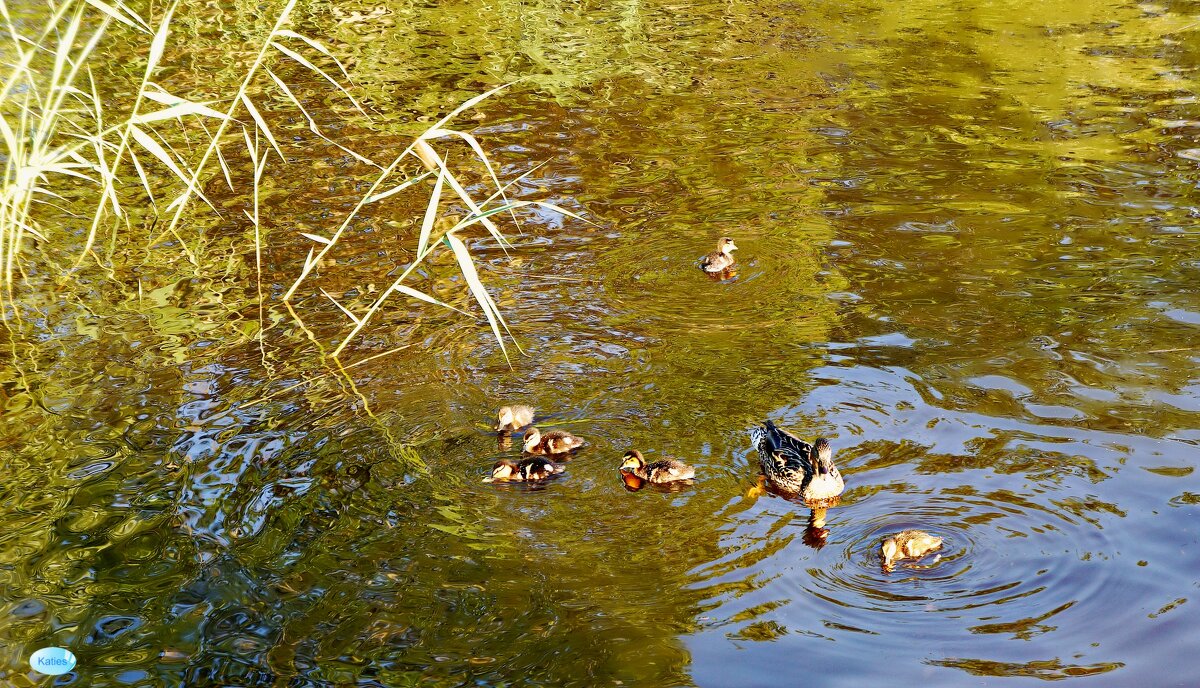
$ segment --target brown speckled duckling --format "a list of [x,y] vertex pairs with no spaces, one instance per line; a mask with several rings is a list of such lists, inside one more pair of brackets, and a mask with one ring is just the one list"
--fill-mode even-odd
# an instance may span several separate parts
[[533,423],[534,411],[532,407],[524,405],[502,406],[497,413],[497,421],[493,428],[498,432],[506,433],[521,429]]
[[881,557],[885,571],[893,570],[895,562],[906,559],[918,559],[933,551],[941,548],[944,539],[932,536],[922,531],[914,530],[906,530],[887,538],[881,545]]
[[584,445],[584,441],[568,432],[559,430],[552,430],[542,433],[535,427],[529,427],[524,436],[524,451],[529,454],[542,455],[566,454],[575,450]]
[[620,470],[634,475],[641,479],[654,484],[659,484],[694,479],[694,468],[677,460],[669,459],[664,459],[647,464],[639,450],[630,450],[624,456]]
[[518,461],[503,459],[494,464],[491,475],[484,482],[517,481],[538,481],[547,479],[563,471],[562,467],[542,457],[530,457]]
[[719,273],[733,266],[735,262],[731,252],[737,249],[733,239],[729,237],[723,237],[718,241],[717,250],[707,255],[702,259],[701,264],[702,269],[706,272],[713,273]]

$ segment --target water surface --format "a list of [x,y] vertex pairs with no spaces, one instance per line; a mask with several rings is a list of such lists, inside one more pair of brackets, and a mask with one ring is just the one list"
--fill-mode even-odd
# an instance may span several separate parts
[[[1200,412],[1196,138],[1200,130],[1196,4],[1006,2],[978,8],[936,0],[909,3],[495,3],[393,3],[347,15],[317,6],[303,21],[325,30],[349,59],[377,124],[346,131],[357,150],[382,160],[402,149],[410,112],[430,118],[484,88],[522,75],[527,79],[465,121],[510,178],[546,161],[516,192],[586,212],[593,226],[545,213],[526,216],[509,255],[483,236],[470,243],[524,353],[508,367],[483,322],[414,303],[395,309],[345,357],[352,362],[406,343],[412,347],[350,370],[354,386],[325,379],[284,392],[304,377],[287,366],[336,344],[345,320],[315,289],[296,303],[314,340],[286,319],[263,348],[220,346],[230,316],[208,283],[187,282],[161,292],[151,316],[96,322],[81,314],[42,335],[51,345],[5,366],[0,587],[1,681],[32,686],[22,659],[41,645],[69,646],[80,663],[59,685],[513,685],[764,686],[795,679],[814,684],[1024,685],[1057,678],[1088,685],[1192,685],[1200,670],[1188,643],[1200,630],[1189,604],[1197,596]],[[849,489],[819,530],[805,508],[774,496],[746,497],[758,469],[747,430],[767,417],[805,437],[829,436]],[[496,406],[511,400],[536,405],[542,427],[566,427],[590,440],[559,479],[539,487],[482,484],[493,460],[512,455],[485,427]],[[353,303],[408,263],[418,201],[365,214],[357,238],[319,284]],[[370,174],[314,142],[311,174],[279,175],[270,210],[305,231],[339,222]],[[681,491],[625,491],[615,469],[629,447],[694,463],[697,484]],[[885,574],[876,555],[881,538],[906,527],[946,537],[941,556]],[[725,234],[740,246],[736,276],[711,282],[695,264]],[[468,307],[447,255],[416,285]],[[286,287],[306,248],[279,241],[266,259]],[[179,324],[213,321],[209,338]],[[70,305],[41,305],[49,319]]]

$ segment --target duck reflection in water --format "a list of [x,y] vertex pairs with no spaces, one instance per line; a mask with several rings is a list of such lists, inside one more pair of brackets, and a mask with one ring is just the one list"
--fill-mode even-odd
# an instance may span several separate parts
[[825,528],[827,507],[812,508],[803,537],[803,543],[815,549],[821,549],[826,543],[831,529]]
[[785,492],[775,489],[763,476],[759,476],[757,484],[748,491],[746,495],[747,499],[756,499],[765,493],[801,505],[809,507],[810,513],[802,539],[805,544],[815,549],[820,549],[826,544],[831,530],[826,527],[828,509],[837,506],[840,502],[840,497],[835,497],[823,500],[805,500],[798,495]]
[[706,271],[704,273],[709,280],[715,282],[721,282],[733,279],[738,275],[737,270],[733,266],[716,272],[710,272]]
[[628,492],[636,492],[644,488],[649,482],[630,472],[623,470],[618,471],[624,487]]
[[630,492],[637,492],[649,486],[653,491],[663,493],[675,493],[684,491],[693,486],[695,481],[691,480],[679,481],[668,483],[652,483],[627,472],[622,471],[620,474],[624,488]]

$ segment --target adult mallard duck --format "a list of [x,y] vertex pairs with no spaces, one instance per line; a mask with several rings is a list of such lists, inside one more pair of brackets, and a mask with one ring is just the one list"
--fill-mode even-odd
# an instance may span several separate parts
[[751,436],[759,453],[761,469],[767,483],[785,495],[801,497],[809,505],[829,504],[837,499],[844,490],[844,481],[832,460],[832,453],[828,440],[821,438],[811,445],[788,432],[777,427],[768,419],[762,426],[752,429]]
[[491,475],[483,482],[514,481],[538,481],[547,479],[563,471],[562,467],[542,457],[529,457],[518,461],[510,459],[501,459],[494,464]]
[[497,413],[497,421],[493,429],[501,433],[507,433],[520,429],[529,425],[533,422],[534,408],[524,405],[502,406]]
[[567,454],[584,445],[584,441],[568,432],[559,430],[552,430],[542,433],[535,427],[530,427],[524,434],[524,451],[529,454],[544,455]]
[[897,561],[905,559],[918,559],[942,546],[943,538],[932,536],[922,531],[914,530],[906,530],[887,538],[881,545],[881,557],[884,570],[891,571]]
[[723,237],[718,241],[717,250],[707,255],[702,259],[701,264],[702,269],[706,272],[713,273],[719,273],[728,269],[734,265],[735,261],[732,252],[737,249],[733,239],[729,237]]
[[624,456],[620,469],[621,473],[629,473],[643,480],[653,484],[661,484],[694,479],[694,468],[682,462],[672,459],[662,459],[648,464],[638,450],[630,450]]

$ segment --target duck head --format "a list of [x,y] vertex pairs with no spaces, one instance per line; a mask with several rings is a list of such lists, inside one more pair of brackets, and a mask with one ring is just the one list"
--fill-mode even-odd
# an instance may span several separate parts
[[722,237],[718,242],[718,249],[720,252],[728,254],[737,249],[733,238],[727,237]]
[[498,431],[502,430],[514,422],[513,411],[508,405],[500,408],[497,414],[497,421],[494,428]]
[[645,465],[645,461],[639,450],[629,450],[623,457],[623,461],[620,467],[621,471],[634,471],[642,469]]
[[899,545],[895,537],[890,537],[883,542],[881,550],[884,568],[890,568],[899,555]]
[[518,466],[516,462],[508,459],[502,459],[494,464],[491,475],[483,480],[483,482],[490,482],[510,480],[518,474]]
[[830,472],[833,467],[831,446],[826,438],[819,438],[815,441],[811,455],[812,467],[815,474],[826,474]]
[[531,452],[541,441],[541,434],[537,427],[529,427],[524,434],[523,447],[526,452]]

